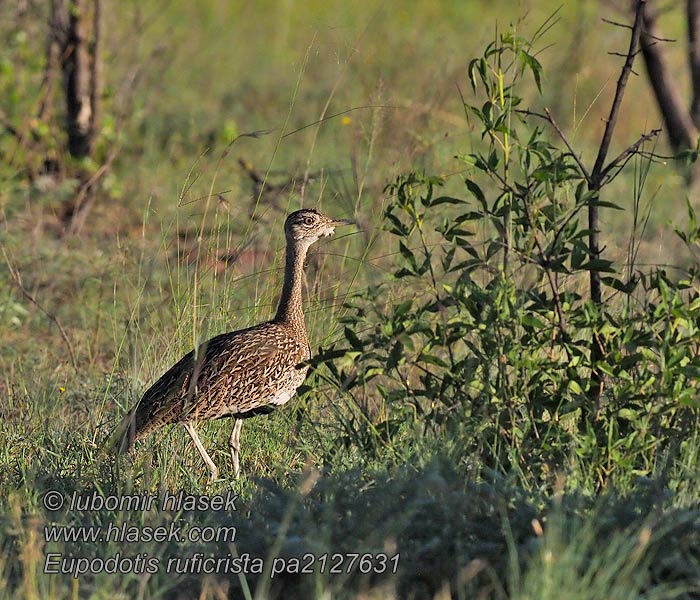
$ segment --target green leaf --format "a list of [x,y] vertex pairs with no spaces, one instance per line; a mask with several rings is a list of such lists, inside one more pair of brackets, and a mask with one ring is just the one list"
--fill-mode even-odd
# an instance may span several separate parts
[[487,205],[485,197],[480,187],[474,182],[470,179],[465,179],[465,184],[470,193],[478,200],[482,207],[486,211],[487,209]]
[[346,338],[352,347],[356,350],[363,350],[364,345],[357,336],[351,328],[345,327],[344,330],[344,334]]
[[438,357],[427,353],[423,351],[418,358],[418,360],[424,362],[438,366],[442,368],[449,368],[449,365],[444,361]]
[[403,302],[397,306],[394,310],[394,315],[398,317],[402,316],[407,313],[411,310],[414,301],[410,299]]
[[606,272],[613,273],[615,272],[612,261],[607,260],[603,259],[595,259],[589,261],[580,267],[581,269],[591,271]]
[[541,84],[541,79],[542,67],[538,60],[533,56],[525,52],[522,52],[521,55],[525,65],[529,67],[531,71],[537,87],[540,94],[542,93]]
[[631,422],[636,422],[639,418],[638,412],[632,409],[628,408],[623,408],[618,411],[618,416],[619,418],[627,420]]
[[432,200],[430,203],[430,206],[436,206],[442,204],[463,204],[465,201],[462,199],[446,196],[442,196]]
[[490,171],[495,171],[498,166],[499,162],[498,152],[497,154],[496,150],[492,150],[489,156],[488,162],[487,166]]
[[579,384],[576,380],[569,380],[568,384],[568,388],[570,392],[577,395],[582,395],[583,391]]
[[601,280],[602,283],[616,290],[628,295],[632,293],[637,286],[640,280],[638,278],[634,278],[626,283],[619,279],[615,277],[602,277]]
[[622,211],[624,208],[617,204],[612,202],[606,201],[600,201],[600,200],[595,203],[599,207],[605,208],[609,208]]
[[387,361],[387,368],[391,369],[396,367],[401,363],[405,362],[404,352],[404,348],[403,344],[399,341],[397,341],[392,348]]
[[579,241],[575,241],[572,247],[571,256],[571,265],[574,270],[581,268],[581,266],[588,257],[589,256],[588,249],[585,244]]
[[413,268],[415,270],[417,265],[414,253],[402,242],[404,241],[399,241],[399,247],[400,253],[403,257]]
[[544,322],[539,319],[531,313],[525,313],[522,317],[521,321],[524,326],[526,326],[538,329],[543,329],[545,326]]
[[455,158],[467,164],[475,166],[477,162],[477,160],[474,154],[460,154],[455,156]]

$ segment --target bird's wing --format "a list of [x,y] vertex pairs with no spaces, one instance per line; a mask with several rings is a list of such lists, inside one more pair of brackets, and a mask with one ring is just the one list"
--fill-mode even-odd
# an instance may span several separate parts
[[208,347],[196,380],[196,394],[188,389],[187,398],[182,412],[196,419],[215,418],[217,409],[222,411],[224,406],[230,407],[239,406],[238,412],[244,412],[265,403],[265,399],[275,395],[288,374],[309,357],[308,345],[291,336],[281,328],[270,324],[265,330],[245,330],[212,338]]
[[198,349],[187,354],[147,390],[138,404],[129,414],[136,440],[162,425],[187,418],[196,419],[214,418],[224,402],[240,402],[242,406],[254,405],[257,398],[265,397],[275,393],[281,376],[309,357],[308,345],[289,335],[284,329],[271,323],[265,323],[255,327],[219,335],[202,344]]

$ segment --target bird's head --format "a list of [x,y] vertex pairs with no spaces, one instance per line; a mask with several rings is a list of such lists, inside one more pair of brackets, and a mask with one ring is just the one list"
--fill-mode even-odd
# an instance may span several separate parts
[[346,220],[332,219],[313,209],[304,209],[293,212],[289,215],[285,223],[285,234],[288,241],[305,242],[309,245],[317,241],[320,237],[333,235],[337,226],[354,224],[354,221]]

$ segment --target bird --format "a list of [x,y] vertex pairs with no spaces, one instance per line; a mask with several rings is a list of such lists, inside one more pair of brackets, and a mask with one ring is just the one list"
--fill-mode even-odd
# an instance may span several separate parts
[[311,352],[303,313],[302,292],[305,259],[310,246],[322,237],[334,235],[336,226],[351,225],[355,221],[330,218],[314,209],[302,209],[289,214],[285,222],[286,256],[283,284],[276,313],[273,319],[254,326],[218,335],[203,343],[183,357],[161,376],[143,395],[138,403],[125,415],[112,438],[111,447],[117,455],[129,451],[134,443],[167,424],[182,423],[210,472],[212,481],[219,479],[219,470],[204,446],[195,428],[197,422],[228,417],[234,418],[229,444],[234,477],[239,478],[240,435],[244,419],[268,413],[288,402],[305,379]]

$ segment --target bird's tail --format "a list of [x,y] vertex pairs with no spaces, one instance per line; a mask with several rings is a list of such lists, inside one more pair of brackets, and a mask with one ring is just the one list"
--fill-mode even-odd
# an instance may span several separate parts
[[128,452],[137,438],[135,411],[131,411],[122,418],[120,423],[110,437],[106,445],[107,451],[111,454],[120,454]]

